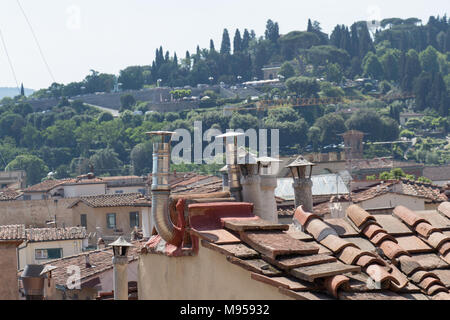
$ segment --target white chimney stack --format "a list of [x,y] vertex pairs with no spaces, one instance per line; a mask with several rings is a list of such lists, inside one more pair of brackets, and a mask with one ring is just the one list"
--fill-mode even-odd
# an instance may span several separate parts
[[278,223],[278,217],[277,206],[275,196],[275,190],[277,186],[277,179],[276,172],[274,172],[274,168],[273,164],[281,160],[269,157],[261,157],[257,158],[258,166],[258,171],[260,179],[260,197],[261,213],[260,217],[266,220],[274,223]]

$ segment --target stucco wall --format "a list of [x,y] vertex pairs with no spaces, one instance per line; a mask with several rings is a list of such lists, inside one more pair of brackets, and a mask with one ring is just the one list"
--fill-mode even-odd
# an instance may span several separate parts
[[171,257],[155,254],[148,254],[140,255],[138,270],[139,274],[138,287],[139,300],[169,300],[182,299],[197,300],[201,299],[212,300],[222,299],[227,300],[281,300],[289,300],[290,298],[280,293],[277,288],[252,279],[248,271],[227,261],[225,256],[212,250],[204,248],[200,245],[198,256],[188,257]]
[[0,201],[0,225],[19,224],[25,224],[27,228],[28,226],[39,227],[48,227],[46,221],[54,220],[56,214],[57,225],[58,227],[67,226],[72,226],[72,210],[67,208],[76,199],[63,199],[55,200],[51,199],[49,200],[30,200],[24,201],[20,200],[12,201]]
[[71,198],[83,196],[92,196],[104,194],[106,193],[106,184],[87,184],[85,185],[73,185],[64,186],[64,197],[67,198]]
[[143,189],[145,190],[147,188],[144,186],[126,186],[122,187],[118,186],[116,187],[108,187],[106,191],[106,194],[115,194],[117,190],[118,191],[123,191],[123,193],[139,193],[140,191],[138,190]]
[[18,299],[18,287],[17,264],[17,257],[16,253],[17,243],[8,242],[4,242],[0,241],[0,300],[14,300]]
[[[133,229],[130,226],[130,212],[139,212],[140,227],[142,224],[142,208],[138,207],[122,207],[100,208],[92,208],[81,202],[73,208],[73,218],[72,225],[80,225],[81,221],[81,214],[87,214],[87,232],[90,233],[99,232],[99,236],[112,236],[117,235],[113,229],[107,229],[107,213],[116,213],[116,229],[122,229],[124,235],[129,236]],[[99,226],[99,230],[95,229]]]
[[23,243],[19,246],[19,269],[23,269],[27,264],[41,264],[50,261],[43,259],[35,259],[35,249],[54,249],[59,248],[63,249],[62,257],[65,257],[81,253],[82,251],[82,240],[66,240],[64,241],[58,241],[36,242],[31,242],[27,244]]
[[362,208],[367,209],[393,207],[400,205],[402,205],[412,210],[425,210],[425,206],[424,199],[412,196],[407,196],[399,194],[389,193],[364,201],[359,204]]

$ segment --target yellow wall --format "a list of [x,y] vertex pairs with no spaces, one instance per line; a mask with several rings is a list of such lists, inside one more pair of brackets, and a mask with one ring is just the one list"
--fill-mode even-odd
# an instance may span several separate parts
[[222,299],[227,300],[269,300],[285,300],[290,298],[280,293],[277,288],[252,279],[248,271],[227,261],[225,256],[212,250],[200,246],[198,256],[188,257],[171,257],[155,254],[146,254],[140,255],[138,269],[139,278],[138,283],[139,300],[171,300],[180,299],[197,300],[201,299],[210,300]]
[[96,227],[100,227],[99,232],[100,236],[112,236],[116,235],[113,229],[107,229],[107,219],[106,217],[108,213],[116,213],[116,229],[123,229],[123,234],[129,236],[133,229],[130,226],[130,212],[139,212],[140,226],[142,228],[142,207],[123,207],[101,208],[92,208],[81,202],[73,208],[73,218],[72,225],[80,225],[81,221],[81,214],[87,214],[87,233],[93,233],[97,232]]
[[28,244],[22,243],[19,247],[19,269],[23,269],[27,264],[42,264],[50,260],[35,259],[35,249],[54,249],[59,248],[63,249],[63,257],[71,256],[82,252],[82,240],[64,240],[62,241],[57,241],[35,242],[29,242]]

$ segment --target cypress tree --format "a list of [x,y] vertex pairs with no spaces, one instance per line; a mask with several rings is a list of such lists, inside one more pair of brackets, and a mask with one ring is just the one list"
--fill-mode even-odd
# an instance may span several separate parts
[[215,49],[214,42],[211,38],[210,40],[210,52],[215,52]]
[[21,96],[25,96],[25,93],[23,84],[22,82],[20,90],[20,94]]
[[247,51],[249,47],[250,37],[250,35],[247,29],[245,29],[243,35],[242,44],[241,42],[241,47],[242,51]]
[[233,42],[233,52],[236,53],[240,52],[241,50],[242,41],[241,36],[239,29],[236,29],[236,30]]
[[230,54],[231,48],[231,46],[229,34],[227,29],[225,28],[223,32],[222,41],[221,46],[220,53],[224,55],[229,54]]

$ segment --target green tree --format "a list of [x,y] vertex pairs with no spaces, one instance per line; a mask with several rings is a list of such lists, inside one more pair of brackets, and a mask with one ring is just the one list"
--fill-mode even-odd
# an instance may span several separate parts
[[373,52],[369,51],[363,60],[363,64],[362,66],[363,70],[363,74],[364,76],[380,80],[381,79],[383,78],[383,68],[380,62],[377,57]]
[[122,170],[122,162],[119,160],[118,155],[113,149],[110,149],[101,149],[96,151],[95,154],[90,157],[90,163],[94,166],[94,170],[97,175],[103,175],[107,174],[114,175],[120,175]]
[[231,50],[231,46],[229,34],[227,29],[225,28],[223,32],[221,46],[220,53],[224,55],[230,54]]
[[278,73],[281,75],[286,79],[290,78],[295,76],[295,71],[290,62],[284,62],[281,66],[280,70]]
[[428,46],[425,50],[420,53],[419,57],[421,66],[423,71],[432,73],[439,72],[439,67],[437,50],[433,47],[432,46]]
[[342,139],[339,135],[344,133],[347,129],[345,125],[345,122],[342,116],[338,114],[330,113],[317,119],[314,125],[319,128],[321,133],[320,140],[322,144],[340,143]]
[[139,66],[130,66],[125,69],[120,71],[120,75],[118,81],[122,84],[122,88],[126,90],[138,90],[142,88],[144,84],[144,71],[143,67]]
[[12,161],[8,164],[5,170],[8,171],[19,170],[23,170],[26,172],[28,185],[33,185],[40,182],[46,176],[49,171],[48,167],[45,165],[44,161],[36,156],[32,155],[24,154],[26,155],[19,155]]
[[317,97],[320,90],[320,86],[315,79],[306,77],[294,77],[290,78],[286,81],[286,85],[289,91],[296,93],[298,96],[307,98],[312,97]]
[[121,107],[120,113],[126,110],[131,110],[134,105],[136,104],[136,100],[132,94],[125,94],[120,97]]
[[133,171],[133,174],[139,176],[150,173],[152,170],[152,144],[150,141],[146,141],[135,146],[132,150],[130,156],[131,163]]

